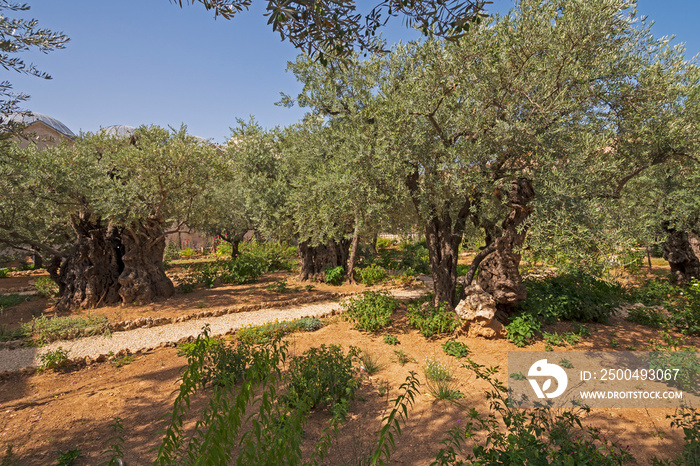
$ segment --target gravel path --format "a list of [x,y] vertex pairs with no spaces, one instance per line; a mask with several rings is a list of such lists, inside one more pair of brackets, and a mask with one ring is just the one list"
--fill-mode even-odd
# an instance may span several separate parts
[[[209,324],[212,335],[221,335],[229,333],[233,330],[251,326],[257,326],[277,320],[292,320],[307,316],[322,316],[341,309],[339,302],[324,302],[285,308],[262,309],[257,311],[228,314],[221,316],[190,320],[184,322],[154,327],[144,327],[128,331],[112,333],[109,337],[97,336],[65,341],[57,341],[40,348],[22,348],[11,350],[0,350],[0,372],[17,370],[27,367],[35,367],[40,365],[40,355],[50,351],[54,351],[60,347],[67,351],[70,359],[90,357],[94,359],[101,355],[107,355],[111,352],[116,354],[127,349],[131,353],[141,350],[157,347],[166,343],[176,342],[186,337],[195,337],[200,334],[204,325]],[[425,293],[420,290],[391,290],[392,295],[400,299],[413,299]]]

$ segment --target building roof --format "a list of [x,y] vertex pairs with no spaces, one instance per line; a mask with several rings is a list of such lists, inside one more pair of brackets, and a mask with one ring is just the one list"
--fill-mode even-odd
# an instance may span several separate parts
[[8,115],[4,115],[0,117],[3,122],[12,122],[26,125],[30,125],[38,121],[43,123],[67,137],[72,138],[76,136],[65,124],[54,118],[40,113],[28,112],[22,112],[20,113],[12,113]]
[[135,133],[136,129],[135,127],[126,125],[112,125],[99,130],[99,133],[116,137],[130,137]]

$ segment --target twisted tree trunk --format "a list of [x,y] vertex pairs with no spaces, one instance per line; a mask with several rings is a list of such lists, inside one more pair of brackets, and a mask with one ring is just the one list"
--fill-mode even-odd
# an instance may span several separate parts
[[509,311],[516,305],[526,299],[527,292],[519,272],[519,267],[521,256],[514,251],[523,245],[527,230],[525,222],[534,208],[528,204],[534,197],[535,193],[530,180],[523,178],[519,178],[511,183],[507,204],[511,210],[502,223],[502,234],[486,247],[487,252],[480,264],[476,264],[479,268],[477,283],[482,289],[494,298],[500,310]]
[[310,246],[308,241],[299,242],[299,253],[301,261],[301,267],[299,279],[303,281],[308,280],[323,280],[325,277],[325,269],[341,266],[345,268],[348,262],[350,240],[345,239],[338,241],[329,240],[326,244],[322,244],[317,246]]
[[48,269],[51,277],[59,286],[59,297],[56,306],[60,311],[78,307],[95,307],[100,305],[113,304],[120,301],[118,279],[124,268],[122,257],[124,252],[121,242],[120,231],[113,225],[103,225],[101,219],[95,218],[90,213],[82,212],[72,216],[71,223],[77,237],[76,243],[69,255],[65,258],[55,257]]
[[124,249],[123,261],[124,269],[118,280],[120,286],[119,294],[123,304],[143,304],[170,297],[174,294],[174,287],[171,281],[165,274],[163,264],[163,256],[166,243],[162,227],[163,219],[152,216],[142,222],[122,232],[122,242]]
[[425,225],[425,233],[433,282],[434,294],[434,303],[437,307],[441,302],[446,304],[447,309],[452,310],[456,304],[457,265],[459,245],[462,239],[462,229],[455,228],[459,232],[454,232],[452,222],[449,216],[445,218],[434,217]]
[[687,285],[693,278],[700,279],[700,238],[695,234],[677,230],[670,228],[667,223],[664,227],[667,232],[667,239],[663,244],[663,258],[668,261],[671,269],[671,273],[676,284],[681,285]]

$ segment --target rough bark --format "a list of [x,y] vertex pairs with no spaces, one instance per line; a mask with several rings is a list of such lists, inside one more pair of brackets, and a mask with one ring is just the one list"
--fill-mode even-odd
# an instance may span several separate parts
[[667,233],[667,239],[663,244],[663,258],[669,262],[673,279],[677,285],[686,285],[694,278],[700,278],[700,239],[692,233],[682,231],[678,231],[665,226]]
[[347,281],[352,284],[356,283],[356,279],[354,273],[357,256],[359,245],[360,236],[359,235],[360,226],[359,221],[356,225],[352,240],[351,246],[351,250],[347,266]]
[[124,269],[119,278],[119,294],[123,303],[145,304],[153,301],[170,297],[174,294],[174,287],[171,281],[165,274],[163,264],[163,256],[166,243],[162,228],[163,220],[152,216],[139,224],[123,230],[122,239],[124,250],[123,259]]
[[103,225],[100,219],[94,218],[88,213],[78,213],[70,219],[77,238],[75,245],[67,257],[54,257],[49,268],[50,277],[59,285],[59,297],[56,306],[60,311],[78,307],[93,307],[120,302],[118,278],[124,269],[122,244],[119,230],[113,225]]
[[453,226],[449,215],[443,218],[433,217],[425,227],[425,233],[434,287],[434,302],[436,306],[444,302],[449,310],[453,310],[456,303],[455,295],[457,279],[458,248],[462,238],[461,230],[457,233],[453,232]]
[[340,241],[329,241],[325,244],[321,244],[317,246],[310,246],[309,242],[299,242],[299,253],[301,261],[301,267],[299,279],[303,281],[310,280],[323,280],[325,277],[325,269],[341,266],[345,268],[348,261],[350,240],[344,239]]
[[489,247],[493,250],[481,261],[477,278],[477,284],[494,298],[500,310],[508,312],[517,304],[525,300],[527,293],[518,269],[522,257],[514,251],[523,245],[527,229],[524,223],[534,209],[528,205],[535,195],[530,179],[520,178],[511,183],[507,205],[512,209],[502,223],[502,233],[500,237],[494,239]]

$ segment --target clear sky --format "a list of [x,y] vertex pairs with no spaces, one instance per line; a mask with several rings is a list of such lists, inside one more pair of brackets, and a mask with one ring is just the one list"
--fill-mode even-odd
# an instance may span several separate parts
[[[32,99],[22,107],[59,119],[76,133],[117,124],[131,125],[152,124],[178,127],[184,122],[191,134],[224,143],[238,118],[247,119],[252,114],[265,127],[291,124],[301,117],[303,109],[274,106],[282,92],[293,95],[301,89],[292,74],[285,71],[287,62],[294,59],[298,51],[272,31],[263,14],[265,1],[256,0],[251,11],[243,12],[233,20],[216,19],[200,5],[180,8],[166,0],[26,0],[32,8],[25,16],[38,19],[40,27],[63,32],[71,38],[65,49],[46,54],[36,53],[21,55],[53,76],[49,81],[1,70],[0,80],[10,80],[15,91],[30,94]],[[655,36],[676,35],[675,43],[686,42],[688,59],[700,52],[700,0],[639,0],[638,12],[656,23],[653,29]],[[399,19],[384,33],[389,43],[415,38],[417,33],[404,28]],[[505,12],[513,6],[513,0],[494,0],[488,11]]]

